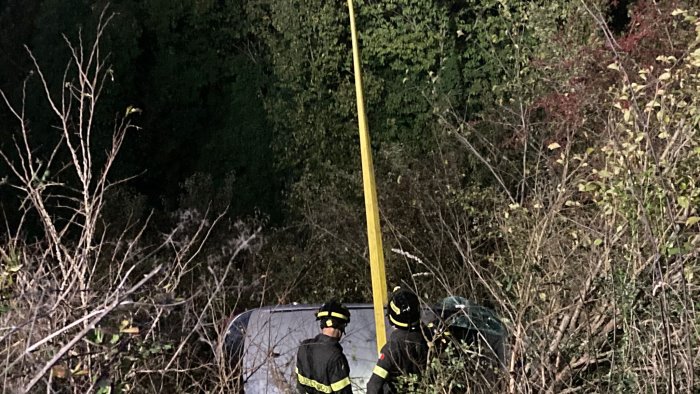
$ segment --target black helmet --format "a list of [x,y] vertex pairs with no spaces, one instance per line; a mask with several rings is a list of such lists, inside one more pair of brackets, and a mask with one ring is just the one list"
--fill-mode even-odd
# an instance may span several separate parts
[[409,330],[419,326],[421,313],[419,300],[416,294],[408,290],[407,290],[396,287],[390,297],[388,304],[388,317],[391,324],[398,328]]
[[321,306],[316,314],[316,318],[320,321],[320,327],[322,328],[331,327],[340,329],[342,332],[350,321],[350,312],[345,306],[334,300],[331,300]]

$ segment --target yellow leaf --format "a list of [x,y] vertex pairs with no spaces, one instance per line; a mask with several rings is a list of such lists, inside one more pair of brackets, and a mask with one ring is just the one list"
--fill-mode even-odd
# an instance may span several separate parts
[[636,83],[632,83],[630,86],[633,90],[636,94],[637,93],[645,88],[645,85],[640,85]]
[[51,370],[53,376],[59,378],[65,378],[67,375],[69,371],[67,367],[63,365],[54,365]]
[[688,227],[698,223],[699,221],[700,223],[700,217],[694,216],[687,218],[685,225],[688,226]]
[[133,113],[140,113],[143,111],[139,108],[137,108],[132,106],[128,106],[125,112],[125,116],[128,116]]
[[591,192],[597,190],[599,187],[599,185],[593,182],[589,182],[584,184],[582,183],[578,185],[578,190],[582,192]]
[[623,113],[623,118],[625,122],[629,122],[631,117],[631,111],[629,109],[625,109]]
[[664,72],[666,73],[661,74],[658,79],[661,81],[663,81],[667,80],[671,78],[671,74],[668,72]]
[[553,150],[557,149],[561,147],[557,142],[554,142],[550,144],[549,143],[548,148],[549,150]]
[[619,71],[619,65],[616,63],[612,63],[607,66],[608,69],[612,69],[618,71]]
[[140,332],[138,327],[137,327],[131,326],[133,327],[129,327],[121,329],[120,330],[121,333],[133,334],[137,334]]
[[610,178],[612,175],[609,171],[605,170],[600,170],[597,175],[601,178]]
[[694,274],[691,267],[685,267],[684,270],[684,275],[687,282],[692,282],[693,278],[694,278]]
[[687,13],[687,11],[679,8],[674,10],[673,10],[671,14],[672,16],[676,16],[678,15]]

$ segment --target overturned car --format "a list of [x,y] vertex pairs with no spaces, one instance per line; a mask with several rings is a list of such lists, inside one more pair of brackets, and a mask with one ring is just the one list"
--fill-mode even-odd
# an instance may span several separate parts
[[[227,326],[223,346],[229,362],[236,368],[242,389],[246,394],[295,392],[295,368],[297,348],[300,342],[319,333],[315,315],[320,305],[280,305],[253,309],[235,316]],[[450,328],[457,340],[477,341],[479,337],[501,363],[505,358],[506,332],[503,325],[492,310],[473,304],[460,297],[448,297],[433,308],[423,308],[422,321],[434,327]],[[365,392],[366,384],[377,360],[377,352],[373,304],[346,304],[353,316],[340,343],[350,364],[350,376],[353,392]],[[388,336],[392,330],[389,322],[385,321]]]

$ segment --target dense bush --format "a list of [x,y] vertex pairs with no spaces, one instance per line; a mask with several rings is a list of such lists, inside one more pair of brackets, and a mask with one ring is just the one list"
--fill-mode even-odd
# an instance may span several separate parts
[[[471,239],[456,245],[512,330],[512,351],[503,375],[508,392],[654,392],[695,391],[698,387],[693,377],[698,371],[697,303],[698,221],[698,145],[700,138],[697,131],[698,33],[697,10],[678,8],[682,4],[640,2],[630,11],[635,25],[627,34],[617,38],[607,27],[602,13],[593,6],[571,6],[569,18],[594,22],[598,33],[563,48],[549,41],[541,54],[559,53],[567,57],[534,57],[530,60],[542,69],[533,73],[539,83],[517,96],[518,89],[510,90],[511,102],[502,113],[518,113],[521,122],[506,121],[510,115],[489,115],[482,124],[454,126],[456,133],[466,129],[467,148],[485,157],[484,165],[494,165],[494,175],[508,180],[508,166],[494,164],[498,158],[477,147],[480,127],[493,127],[497,120],[502,125],[522,125],[501,130],[512,135],[522,151],[521,183],[497,190],[501,200],[471,194],[468,201],[495,201],[495,206],[487,220],[498,227],[485,254],[478,253]],[[455,374],[454,363],[432,363],[419,392],[478,392],[495,390],[483,381],[498,383],[503,380]],[[654,39],[652,46],[640,39],[639,31]]]

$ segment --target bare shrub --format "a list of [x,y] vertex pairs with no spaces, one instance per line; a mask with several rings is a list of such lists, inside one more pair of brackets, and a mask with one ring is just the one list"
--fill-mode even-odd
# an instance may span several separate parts
[[[244,295],[255,294],[263,285],[249,285],[238,270],[242,253],[258,248],[260,229],[258,225],[229,220],[222,206],[216,213],[194,209],[180,211],[173,229],[155,242],[154,231],[149,229],[150,217],[143,218],[139,202],[117,187],[127,180],[112,180],[109,172],[128,133],[138,130],[131,118],[141,110],[130,107],[116,115],[107,152],[97,152],[95,140],[104,119],[96,119],[100,96],[112,74],[99,43],[112,17],[106,9],[102,12],[93,42],[65,40],[72,56],[60,86],[50,86],[37,59],[28,51],[45,98],[55,121],[56,144],[49,149],[37,149],[23,101],[16,105],[2,92],[5,105],[17,121],[8,150],[0,151],[0,155],[12,172],[6,182],[22,199],[19,223],[8,224],[8,232],[0,241],[0,291],[2,295],[0,319],[1,392],[154,392],[234,392],[239,389],[234,369],[226,362],[220,343],[225,321]],[[130,208],[122,207],[121,229],[113,229],[105,212],[115,212],[121,207],[107,205],[128,201]],[[36,239],[29,238],[28,223],[37,221],[44,234]],[[217,246],[207,246],[206,241],[216,236]]]

